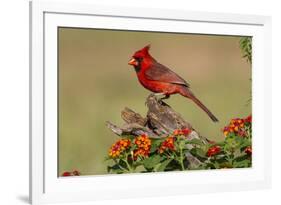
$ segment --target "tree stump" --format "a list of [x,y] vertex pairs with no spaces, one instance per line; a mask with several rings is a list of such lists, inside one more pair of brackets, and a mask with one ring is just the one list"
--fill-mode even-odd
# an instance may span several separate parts
[[[152,94],[147,97],[146,102],[148,109],[147,116],[143,117],[138,113],[129,108],[125,107],[123,111],[121,111],[121,116],[125,123],[124,125],[120,126],[115,125],[108,121],[106,123],[107,127],[114,133],[120,136],[124,136],[128,135],[137,136],[144,134],[152,138],[157,139],[161,138],[166,137],[171,134],[177,129],[183,129],[187,128],[193,131],[186,137],[191,140],[194,139],[198,139],[204,143],[204,144],[209,143],[207,139],[199,135],[199,134],[196,130],[192,128],[191,124],[183,119],[181,115],[178,113],[166,103],[158,99],[155,95]],[[196,168],[201,164],[200,160],[195,157],[190,153],[186,153],[186,157],[189,164],[189,168]],[[193,146],[192,144],[187,146]]]

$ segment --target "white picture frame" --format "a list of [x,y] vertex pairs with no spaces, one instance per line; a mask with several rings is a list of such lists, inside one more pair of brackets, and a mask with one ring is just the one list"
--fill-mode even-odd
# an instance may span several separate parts
[[[30,2],[30,106],[31,110],[30,117],[30,203],[39,204],[54,202],[67,202],[137,197],[171,195],[225,191],[238,191],[271,187],[271,182],[271,77],[271,18],[264,16],[194,12],[182,10],[167,10],[147,8],[135,8],[113,7],[76,3],[65,3],[42,1]],[[57,52],[56,47],[57,43],[56,34],[58,26],[119,29],[126,30],[162,31],[177,32],[234,35],[244,35],[253,36],[253,114],[254,118],[253,129],[253,167],[248,169],[240,169],[205,171],[159,173],[155,174],[136,174],[57,178],[57,103],[56,98],[57,82]]]

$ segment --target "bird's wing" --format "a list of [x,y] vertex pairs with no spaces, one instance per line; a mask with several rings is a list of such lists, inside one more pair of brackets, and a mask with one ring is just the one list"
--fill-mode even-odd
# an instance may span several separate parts
[[157,62],[155,62],[150,68],[145,71],[145,76],[150,80],[151,80],[170,83],[175,84],[179,84],[184,86],[189,87],[189,85],[184,79],[179,76],[174,72],[168,68],[161,64]]

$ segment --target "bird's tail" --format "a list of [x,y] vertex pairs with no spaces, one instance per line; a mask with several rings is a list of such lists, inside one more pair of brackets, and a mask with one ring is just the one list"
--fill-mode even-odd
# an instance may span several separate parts
[[206,106],[197,98],[195,96],[189,89],[185,88],[183,90],[182,88],[180,94],[184,96],[185,97],[189,98],[194,102],[203,110],[207,113],[207,115],[211,118],[213,122],[217,122],[219,121]]

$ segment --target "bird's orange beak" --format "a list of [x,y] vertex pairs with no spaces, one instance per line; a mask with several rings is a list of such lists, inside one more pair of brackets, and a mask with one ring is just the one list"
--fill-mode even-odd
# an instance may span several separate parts
[[138,66],[138,63],[135,58],[133,58],[127,63],[130,65],[134,66]]

